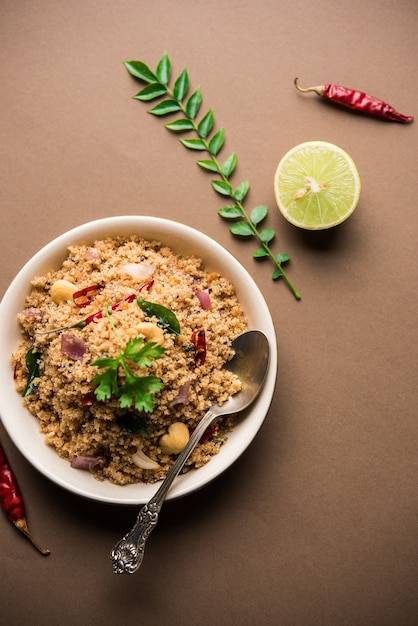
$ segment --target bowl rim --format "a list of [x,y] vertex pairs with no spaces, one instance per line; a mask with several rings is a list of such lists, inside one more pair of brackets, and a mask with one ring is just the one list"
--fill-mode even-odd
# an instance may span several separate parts
[[[16,314],[22,310],[33,277],[57,266],[68,255],[68,246],[72,244],[89,243],[108,236],[136,234],[149,240],[158,240],[167,245],[177,254],[194,254],[203,260],[205,269],[217,269],[233,283],[251,328],[258,328],[267,334],[271,351],[269,369],[263,389],[253,404],[239,419],[226,444],[205,466],[178,476],[174,482],[166,499],[173,500],[195,492],[219,476],[241,456],[258,433],[268,413],[275,389],[278,368],[277,341],[273,321],[263,295],[252,277],[236,258],[225,248],[209,236],[192,227],[173,220],[143,215],[126,215],[103,218],[86,222],[67,231],[56,237],[37,251],[23,266],[9,285],[0,303],[0,315],[2,320],[15,318],[13,324],[0,326],[0,353],[10,355],[21,335]],[[5,358],[0,361],[0,419],[7,434],[23,456],[42,474],[60,487],[85,498],[111,504],[136,505],[146,503],[161,483],[118,486],[106,481],[99,481],[86,472],[75,472],[66,461],[44,442],[44,435],[39,432],[37,420],[22,405],[21,396],[15,391],[10,360]],[[257,309],[257,315],[248,316],[248,302],[243,300],[243,294],[250,292],[252,307]],[[31,419],[22,423],[22,414]],[[21,297],[16,296],[17,289],[21,291]],[[204,255],[210,252],[210,258]]]

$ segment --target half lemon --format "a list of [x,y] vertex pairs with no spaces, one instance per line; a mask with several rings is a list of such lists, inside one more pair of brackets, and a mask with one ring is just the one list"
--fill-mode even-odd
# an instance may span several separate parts
[[346,220],[353,212],[358,204],[361,188],[359,173],[353,159],[342,149],[334,144],[322,141],[311,141],[297,145],[284,155],[277,167],[274,179],[274,193],[279,210],[288,221],[298,227],[310,230],[318,230],[330,228]]

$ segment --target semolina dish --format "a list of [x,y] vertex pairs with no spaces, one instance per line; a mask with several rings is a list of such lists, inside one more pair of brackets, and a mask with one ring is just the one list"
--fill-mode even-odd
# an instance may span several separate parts
[[[222,366],[233,356],[231,341],[248,328],[244,314],[231,283],[217,273],[206,271],[201,260],[195,257],[177,255],[168,246],[133,235],[128,237],[108,237],[88,245],[70,246],[65,260],[60,268],[33,279],[31,289],[19,318],[23,338],[12,357],[16,389],[22,396],[23,403],[38,421],[46,442],[77,471],[89,470],[98,479],[121,485],[133,483],[152,483],[163,479],[200,419],[210,406],[222,403],[240,390],[240,380]],[[234,416],[221,419],[206,432],[188,460],[183,471],[201,467],[219,452],[234,424]]]

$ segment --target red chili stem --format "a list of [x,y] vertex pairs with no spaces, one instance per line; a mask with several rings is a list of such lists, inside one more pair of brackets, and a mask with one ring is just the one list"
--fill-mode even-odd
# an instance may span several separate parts
[[295,78],[294,83],[297,89],[302,93],[313,92],[322,97],[333,102],[351,109],[362,112],[375,117],[397,122],[408,123],[414,120],[414,116],[406,116],[400,113],[387,103],[375,97],[360,91],[332,84],[328,84],[306,88],[302,88],[298,82],[298,78]]
[[324,92],[324,85],[321,85],[313,87],[303,88],[299,85],[297,76],[294,80],[294,83],[298,91],[303,92],[301,93],[315,92],[318,96],[323,96]]
[[50,554],[49,550],[42,548],[33,537],[28,528],[25,516],[25,510],[22,496],[14,474],[9,464],[3,448],[0,443],[0,504],[7,517],[31,542],[38,551],[45,556]]

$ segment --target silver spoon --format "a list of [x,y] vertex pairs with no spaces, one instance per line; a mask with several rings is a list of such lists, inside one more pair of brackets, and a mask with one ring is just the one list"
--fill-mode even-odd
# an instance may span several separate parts
[[224,367],[235,374],[240,378],[242,386],[240,392],[228,399],[222,406],[214,405],[209,409],[193,432],[186,446],[179,455],[156,493],[140,510],[134,527],[116,544],[111,553],[111,557],[114,574],[124,573],[133,574],[139,569],[143,559],[146,540],[154,529],[158,521],[159,513],[169,490],[174,480],[180,472],[191,453],[212,421],[221,416],[236,413],[246,408],[255,400],[263,385],[268,369],[270,354],[268,338],[261,331],[255,330],[250,330],[237,337],[231,344],[236,354]]

